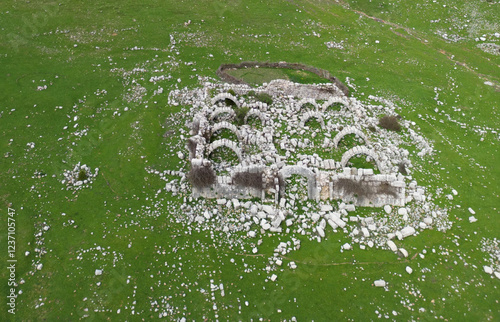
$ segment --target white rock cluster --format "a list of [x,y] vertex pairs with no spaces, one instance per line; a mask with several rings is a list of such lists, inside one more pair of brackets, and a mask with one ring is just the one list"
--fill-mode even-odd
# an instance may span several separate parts
[[[233,232],[243,231],[245,238],[251,243],[250,252],[257,254],[265,236],[275,234],[307,236],[311,240],[321,241],[333,232],[342,231],[352,237],[352,241],[344,244],[339,251],[349,251],[358,244],[361,249],[376,247],[389,249],[403,257],[409,257],[408,251],[400,245],[403,239],[416,235],[423,229],[446,230],[450,225],[446,210],[439,209],[433,202],[433,198],[426,188],[418,185],[411,175],[413,167],[409,158],[411,153],[400,147],[403,142],[414,142],[418,150],[412,154],[424,157],[433,153],[433,148],[424,138],[411,128],[412,122],[401,121],[404,131],[398,134],[382,130],[372,133],[363,130],[377,124],[379,114],[394,114],[394,105],[380,98],[370,97],[374,100],[383,102],[384,108],[360,102],[354,98],[329,99],[324,102],[316,102],[316,97],[298,96],[300,100],[297,104],[296,97],[285,95],[278,90],[278,83],[273,83],[273,102],[270,106],[260,102],[247,102],[248,98],[238,97],[247,94],[252,89],[245,85],[217,84],[206,82],[203,88],[174,90],[169,95],[169,104],[192,106],[188,116],[193,120],[188,126],[197,145],[195,153],[190,153],[191,157],[200,158],[200,162],[212,163],[216,172],[252,166],[264,166],[276,172],[292,165],[314,172],[319,173],[318,169],[326,169],[343,174],[348,169],[349,175],[362,176],[374,176],[372,169],[342,168],[349,160],[323,160],[317,153],[309,153],[303,149],[317,149],[337,146],[344,135],[353,134],[360,138],[363,146],[352,149],[351,154],[362,153],[376,159],[378,167],[388,172],[382,176],[387,180],[405,188],[403,204],[382,204],[380,211],[374,208],[373,217],[362,217],[355,214],[356,206],[339,201],[308,199],[308,183],[305,176],[300,176],[278,196],[277,190],[271,187],[266,194],[276,192],[276,198],[268,201],[263,193],[261,200],[242,200],[237,197],[219,196],[214,200],[194,199],[184,173],[180,172],[180,179],[168,180],[164,172],[148,169],[150,173],[157,173],[167,182],[166,191],[184,196],[184,203],[178,210],[179,219],[190,224],[189,228],[201,231],[220,230],[229,235]],[[260,121],[261,127],[246,125],[234,127],[235,110],[222,104],[226,100],[232,100],[236,106],[249,107]],[[223,146],[237,152],[240,165],[229,167],[225,164],[214,164],[205,153]],[[301,247],[293,240],[288,242],[283,241],[276,247],[274,255],[269,258],[269,272],[283,265],[283,254]],[[220,129],[230,129],[240,141],[228,143],[228,139],[215,140],[216,144],[208,145],[205,139]],[[319,147],[303,136],[312,131],[312,135],[324,135],[325,139]],[[309,118],[317,118],[322,126],[317,129],[310,129],[305,121]],[[339,111],[329,111],[328,106],[339,101],[346,105]],[[408,172],[406,176],[397,173],[400,162],[405,164]],[[231,177],[218,176],[217,183],[231,184]],[[264,86],[253,90],[264,93],[268,87]],[[316,175],[319,183],[323,182],[321,175]],[[228,94],[231,88],[237,95]],[[219,93],[212,98],[209,93]],[[287,265],[296,267],[295,262]]]
[[[89,187],[95,178],[98,174],[100,168],[96,168],[93,174],[91,168],[84,164],[81,166],[80,162],[76,164],[72,170],[65,170],[63,173],[64,178],[61,183],[66,185],[68,190],[78,190]],[[79,176],[82,171],[85,173],[86,179],[82,180],[78,180]]]

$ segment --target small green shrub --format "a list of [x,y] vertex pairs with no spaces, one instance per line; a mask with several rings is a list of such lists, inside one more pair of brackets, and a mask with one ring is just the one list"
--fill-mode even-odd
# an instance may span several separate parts
[[271,95],[270,95],[266,93],[260,93],[255,95],[256,99],[262,102],[268,104],[266,105],[271,105],[273,103],[273,99],[272,99]]
[[232,89],[230,89],[226,92],[234,96],[236,96],[236,94],[234,90]]
[[88,179],[88,175],[86,171],[82,169],[81,169],[78,174],[77,181],[83,181],[87,179]]
[[256,92],[254,90],[250,90],[247,94],[249,97],[253,97],[256,96]]
[[235,109],[236,119],[237,124],[241,126],[242,125],[244,124],[244,120],[246,116],[250,109],[248,108],[250,107],[242,107],[244,106],[240,107]]
[[386,115],[379,119],[379,127],[381,127],[385,129],[394,131],[399,132],[401,131],[401,125],[400,125],[397,117],[395,116],[388,116]]
[[236,104],[233,100],[226,98],[224,101],[227,106],[236,106]]

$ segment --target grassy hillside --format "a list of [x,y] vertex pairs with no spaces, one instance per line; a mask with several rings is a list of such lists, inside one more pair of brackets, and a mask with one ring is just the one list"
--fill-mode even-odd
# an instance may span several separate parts
[[[500,237],[499,130],[500,56],[481,50],[480,43],[499,44],[498,27],[500,8],[497,2],[479,1],[286,1],[141,1],[21,2],[8,0],[0,3],[0,127],[1,131],[0,196],[2,263],[7,264],[8,207],[15,211],[16,269],[17,288],[16,315],[9,314],[5,304],[0,312],[0,320],[153,319],[164,313],[166,319],[210,320],[289,319],[324,321],[375,319],[379,316],[397,320],[424,319],[499,320],[500,280],[483,272],[483,265],[491,265],[490,253],[480,250]],[[370,102],[370,95],[384,97],[397,104],[397,112],[434,143],[435,156],[411,159],[421,170],[413,176],[432,192],[442,188],[445,195],[457,190],[453,200],[437,199],[441,207],[448,209],[453,225],[447,232],[429,231],[403,241],[411,256],[405,260],[384,249],[340,251],[340,247],[351,239],[342,233],[332,234],[320,244],[304,238],[301,249],[286,256],[299,265],[294,271],[284,266],[276,282],[267,281],[265,268],[279,237],[266,238],[256,254],[251,254],[248,244],[233,244],[223,231],[188,230],[169,210],[180,206],[184,198],[163,190],[166,181],[145,170],[178,170],[184,163],[170,147],[184,147],[186,106],[169,105],[168,94],[174,89],[199,86],[199,77],[215,78],[218,65],[243,61],[299,62],[327,70],[351,86],[352,96]],[[100,171],[90,188],[74,191],[62,184],[64,170],[71,170],[78,161]],[[1,272],[3,301],[9,293],[7,269]],[[372,287],[375,279],[388,281],[388,289]],[[477,223],[469,223],[469,207],[476,212]],[[225,296],[210,286],[224,284]],[[413,275],[405,273],[405,266],[413,267]],[[95,276],[95,269],[103,269],[103,275]],[[167,181],[180,180],[167,174]]]

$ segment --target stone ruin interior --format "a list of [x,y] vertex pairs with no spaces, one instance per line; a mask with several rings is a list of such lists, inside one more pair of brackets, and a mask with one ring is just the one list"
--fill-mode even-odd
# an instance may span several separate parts
[[[205,98],[194,104],[197,111],[190,126],[192,132],[187,144],[192,171],[212,173],[213,179],[192,186],[192,197],[240,199],[261,198],[274,198],[276,205],[285,204],[284,197],[291,175],[304,176],[304,189],[309,199],[318,201],[339,200],[355,206],[381,207],[385,205],[404,206],[408,198],[405,193],[406,186],[403,175],[398,172],[397,163],[408,162],[404,159],[405,153],[400,153],[396,157],[379,143],[373,142],[368,127],[373,120],[367,119],[365,106],[356,100],[348,97],[332,84],[303,85],[281,80],[276,80],[254,90],[272,95],[273,101],[271,105],[255,100],[248,99],[248,93],[253,89],[245,85],[225,85],[226,89],[211,97],[208,93]],[[336,159],[319,157],[316,153],[300,155],[300,150],[311,146],[311,140],[299,138],[309,130],[313,136],[321,134],[325,136],[323,143],[315,148],[330,151],[335,150],[346,135],[355,135],[361,144],[352,147]],[[224,166],[211,159],[212,153],[218,149],[230,149],[238,157],[238,164],[227,167],[221,171]],[[349,161],[355,156],[364,156],[376,164],[375,173],[373,168],[364,169],[351,167]],[[248,109],[242,125],[238,125],[236,111],[239,107]],[[212,139],[221,130],[230,131],[237,140],[224,138]],[[319,122],[320,128],[311,128],[306,124],[313,119]],[[294,154],[300,157],[296,162],[288,161]],[[340,106],[339,110],[329,109],[333,105]],[[297,133],[299,139],[289,137]]]

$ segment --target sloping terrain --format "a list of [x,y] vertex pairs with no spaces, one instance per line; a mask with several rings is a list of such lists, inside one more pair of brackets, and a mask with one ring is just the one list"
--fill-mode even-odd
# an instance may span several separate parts
[[[4,303],[0,320],[112,319],[223,320],[269,319],[274,320],[364,320],[380,318],[399,320],[499,320],[500,280],[483,266],[499,271],[500,192],[499,147],[500,58],[498,54],[500,6],[494,1],[279,1],[82,1],[75,3],[41,1],[21,2],[9,0],[0,3],[0,127],[1,131],[0,196],[2,262],[15,258],[15,316]],[[175,212],[189,197],[171,187],[189,185],[177,171],[187,171],[187,163],[176,153],[185,147],[190,106],[180,104],[168,94],[179,90],[201,88],[205,81],[217,82],[215,72],[220,64],[245,61],[297,62],[327,70],[349,86],[352,96],[362,102],[391,108],[433,144],[434,154],[423,157],[412,154],[412,164],[420,170],[411,174],[448,213],[451,227],[445,231],[429,230],[403,240],[410,257],[402,258],[384,248],[342,250],[353,239],[346,233],[328,234],[321,243],[303,237],[297,242],[289,236],[264,236],[256,254],[251,251],[256,240],[187,225]],[[278,243],[300,244],[300,248],[286,254],[273,282],[266,269]],[[85,163],[95,175],[85,188],[67,187],[65,174]],[[9,270],[1,270],[3,301],[11,291]],[[15,219],[15,252],[8,254],[9,224]],[[382,209],[362,208],[358,214],[383,213]],[[387,287],[374,287],[374,280],[385,280]]]

